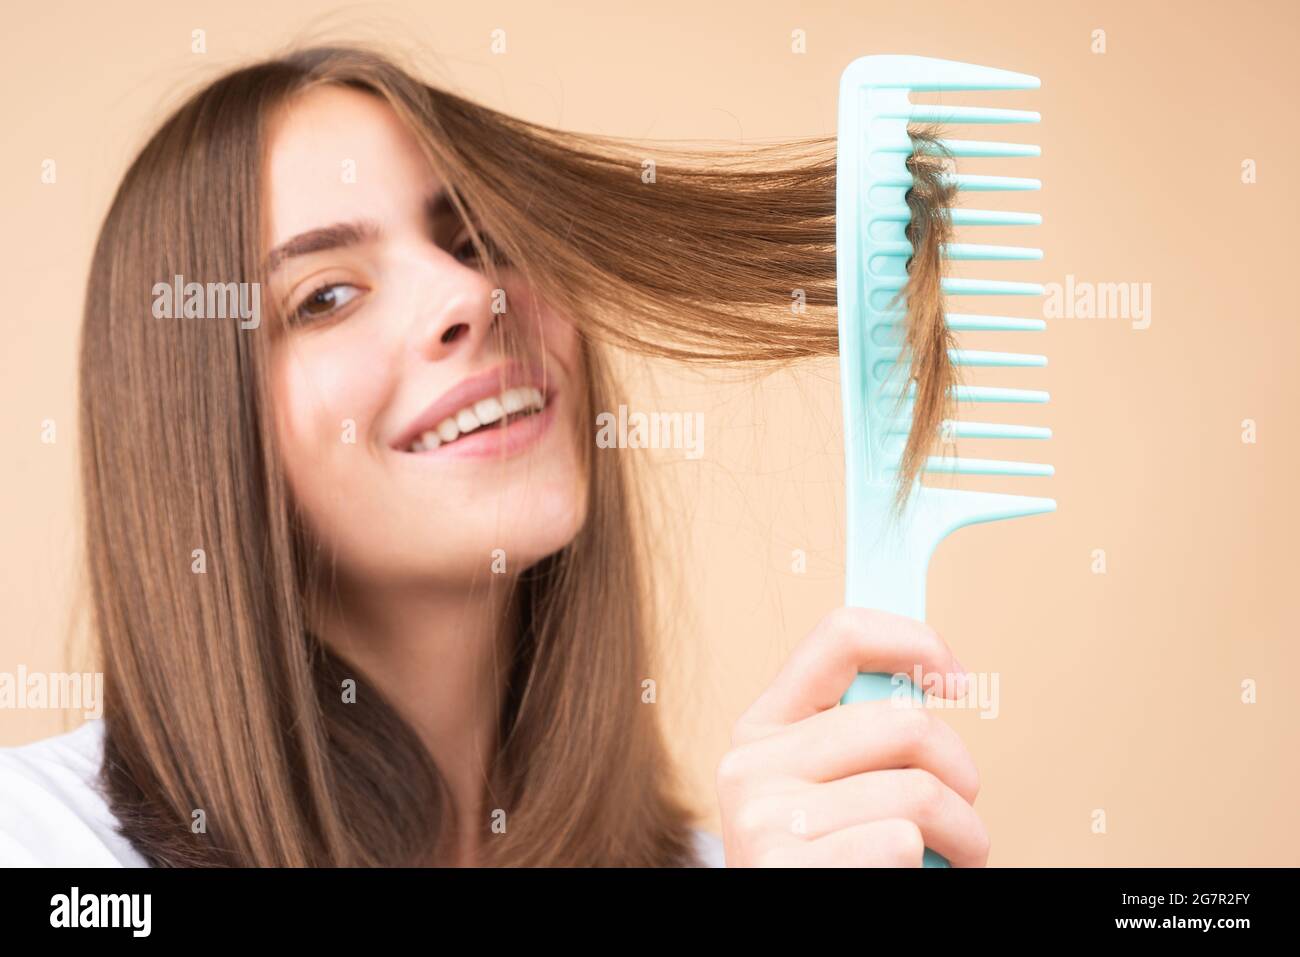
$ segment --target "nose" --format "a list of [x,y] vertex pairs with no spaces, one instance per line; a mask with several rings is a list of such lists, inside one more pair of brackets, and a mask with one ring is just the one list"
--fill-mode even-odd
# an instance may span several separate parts
[[432,302],[424,312],[415,333],[414,346],[424,360],[434,361],[446,358],[458,352],[472,354],[477,351],[499,317],[493,310],[494,302],[501,298],[485,276],[473,269],[458,265],[430,284],[426,292]]

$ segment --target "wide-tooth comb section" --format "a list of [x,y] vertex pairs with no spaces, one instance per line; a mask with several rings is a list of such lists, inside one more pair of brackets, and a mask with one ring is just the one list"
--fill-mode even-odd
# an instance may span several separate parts
[[[949,210],[951,222],[955,225],[1041,225],[1041,215],[1036,213],[996,210],[977,210],[961,208],[954,208]],[[910,208],[905,204],[897,204],[879,210],[874,218],[884,221],[904,223],[910,222],[911,216]]]
[[986,192],[1009,191],[1035,191],[1041,189],[1041,180],[1034,178],[973,174],[949,173],[942,177],[943,181],[961,191],[982,191]]
[[[1045,440],[1051,438],[1051,429],[1047,427],[999,423],[988,423],[957,420],[944,420],[939,429],[940,436],[946,438],[1027,439]],[[906,435],[910,430],[910,421],[896,418],[889,421],[888,430],[891,435]]]
[[[1050,395],[1047,391],[1017,388],[963,385],[957,385],[952,388],[950,395],[957,402],[1046,404],[1050,399]],[[896,381],[884,381],[880,387],[881,394],[886,398],[897,399],[903,395],[904,387]],[[906,390],[909,399],[915,394],[915,383],[908,383]]]
[[[966,243],[947,243],[940,248],[943,255],[952,260],[1017,261],[1035,261],[1042,259],[1042,250],[1038,248]],[[875,256],[895,256],[905,260],[913,255],[911,243],[903,242],[879,243]]]
[[1042,331],[1046,329],[1046,322],[1040,319],[963,313],[948,313],[945,320],[952,331]]
[[[944,243],[940,250],[949,259],[1000,261],[1006,263],[1021,262],[1043,259],[1043,249],[1027,246],[993,246],[987,243]],[[894,256],[906,261],[911,255],[911,243],[879,243],[875,256]]]
[[[905,194],[915,183],[907,158],[917,150],[950,157],[1033,157],[1042,154],[1038,145],[943,137],[938,142],[912,141],[908,124],[1026,124],[1040,121],[1037,111],[977,105],[913,103],[912,93],[987,89],[1022,90],[1038,88],[1036,77],[974,65],[915,57],[872,56],[846,70],[841,91],[840,166],[837,219],[851,232],[839,235],[839,275],[855,279],[840,283],[840,308],[861,318],[857,323],[841,323],[845,381],[852,384],[848,396],[861,393],[868,427],[848,440],[865,444],[869,474],[887,486],[899,465],[902,445],[883,436],[907,437],[896,416],[910,419],[915,387],[906,373],[907,359],[899,345],[906,333],[902,320],[909,263],[915,252],[906,230],[914,214]],[[1043,185],[1036,177],[967,173],[948,167],[939,175],[954,194],[1038,191]],[[1034,247],[953,240],[939,249],[945,261],[1031,262],[1043,259],[1043,250]],[[1041,283],[946,275],[939,280],[944,296],[1041,296],[1046,291]],[[934,456],[925,469],[963,474],[1044,475],[1051,466],[951,456]],[[953,347],[948,358],[958,368],[1040,368],[1047,364],[1045,355]],[[1043,221],[1038,212],[996,209],[969,209],[955,203],[947,210],[952,226],[1036,226]],[[954,311],[946,316],[950,331],[1041,331],[1046,324],[1040,319]],[[957,385],[948,394],[958,403],[1045,403],[1049,393],[1034,389]],[[1051,432],[1039,426],[945,422],[944,439],[1046,438]]]
[[[961,367],[995,367],[1012,368],[1043,367],[1047,365],[1047,356],[1039,354],[989,351],[956,348],[948,350],[950,361],[955,365]],[[885,378],[893,368],[903,352],[898,346],[880,350],[875,372],[881,378]]]
[[940,429],[941,435],[958,438],[1005,439],[1028,439],[1045,440],[1051,438],[1051,429],[1047,427],[997,423],[989,423],[954,420],[945,420]]
[[878,152],[903,153],[926,152],[936,156],[946,154],[956,158],[997,158],[1040,157],[1042,148],[1035,144],[1027,144],[953,138],[938,138],[937,149],[931,149],[927,143],[914,144],[909,138],[898,142],[881,144],[878,148]]
[[1017,388],[963,385],[953,387],[952,397],[959,402],[997,403],[995,402],[1045,404],[1051,399],[1048,391]]
[[923,470],[930,473],[1049,477],[1054,475],[1054,469],[1050,464],[955,457],[929,456]]
[[[1008,191],[1033,191],[1041,189],[1041,181],[1035,178],[955,173],[946,173],[941,176],[943,182],[961,191],[997,192]],[[914,185],[911,175],[906,173],[893,176],[882,176],[875,181],[874,187],[898,187],[906,189]]]
[[959,243],[948,243],[943,245],[942,252],[950,260],[981,261],[1034,261],[1041,260],[1043,254],[1040,248],[981,244]]
[[[1028,212],[997,210],[983,210],[963,208],[953,208],[948,211],[952,225],[1023,226],[1042,225],[1041,214]],[[906,223],[910,222],[911,214],[910,208],[905,203],[881,209],[877,214],[876,218],[883,221]]]
[[978,367],[1042,367],[1047,365],[1046,355],[966,349],[950,349],[949,355],[952,362],[957,366]]
[[943,277],[941,281],[941,290],[948,295],[1027,295],[1038,296],[1045,294],[1045,288],[1042,284],[1017,281],[950,277]]
[[[982,314],[956,313],[946,313],[946,323],[952,331],[1045,331],[1047,322],[1040,319]],[[873,338],[878,345],[887,345],[897,341],[903,330],[903,324],[899,322],[884,322],[876,325]]]
[[971,225],[1010,226],[1033,225],[1041,225],[1042,221],[1041,214],[1015,211],[991,210],[980,210],[961,208],[950,209],[950,220],[955,226]]
[[964,124],[1003,124],[1036,123],[1042,118],[1038,112],[1024,110],[946,105],[913,104],[909,110],[881,113],[883,117],[903,119],[916,123]]
[[[943,293],[950,295],[1044,295],[1045,287],[1041,284],[1002,280],[990,280],[954,277],[945,277],[940,280]],[[892,293],[903,289],[908,280],[908,276],[880,276],[876,283],[876,292]]]
[[1042,154],[1039,145],[946,138],[939,138],[938,144],[942,151],[954,157],[975,158],[1000,158],[1037,157]]

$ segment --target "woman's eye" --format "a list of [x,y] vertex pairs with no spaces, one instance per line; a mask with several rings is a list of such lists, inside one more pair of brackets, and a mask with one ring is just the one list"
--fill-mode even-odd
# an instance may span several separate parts
[[[477,262],[477,255],[472,241],[468,234],[461,243],[453,247],[452,254],[459,262]],[[504,254],[495,244],[490,236],[485,233],[480,233],[480,238],[484,246],[489,260],[495,263],[501,264],[505,262]]]
[[344,283],[335,283],[319,287],[307,296],[294,311],[294,318],[301,321],[321,318],[330,315],[355,298],[361,291],[358,287]]

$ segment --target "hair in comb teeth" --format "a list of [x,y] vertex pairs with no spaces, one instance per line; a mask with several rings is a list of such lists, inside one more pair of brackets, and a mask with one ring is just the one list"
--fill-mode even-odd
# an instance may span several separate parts
[[943,177],[949,159],[935,130],[913,128],[909,130],[915,149],[906,162],[914,183],[905,196],[912,216],[905,232],[914,250],[907,264],[905,339],[905,353],[910,359],[910,376],[915,384],[912,425],[900,464],[896,504],[902,508],[915,478],[919,475],[941,425],[952,405],[951,390],[957,377],[949,352],[954,343],[946,321],[942,290],[943,250],[952,233],[950,210],[957,189]]

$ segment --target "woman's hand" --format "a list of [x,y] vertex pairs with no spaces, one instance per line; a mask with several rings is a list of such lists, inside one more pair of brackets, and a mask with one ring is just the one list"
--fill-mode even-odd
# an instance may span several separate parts
[[930,709],[889,700],[837,704],[858,672],[911,673],[918,664],[926,675],[945,675],[940,691],[946,697],[961,698],[965,673],[945,643],[924,623],[884,612],[844,607],[829,615],[800,643],[774,681],[734,725],[731,748],[718,765],[717,776],[726,866],[920,866],[925,846],[941,854],[954,866],[985,866],[989,848],[988,834],[972,806],[980,785],[976,766],[959,736]]

